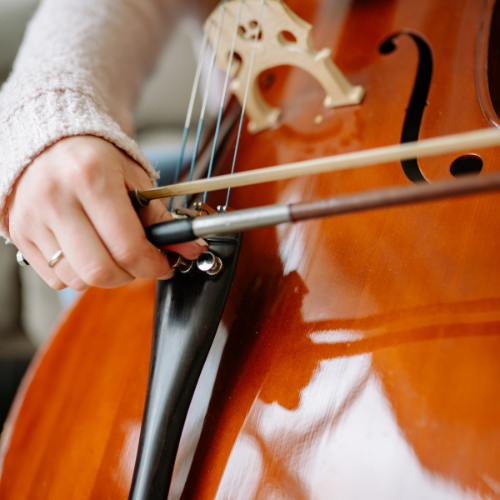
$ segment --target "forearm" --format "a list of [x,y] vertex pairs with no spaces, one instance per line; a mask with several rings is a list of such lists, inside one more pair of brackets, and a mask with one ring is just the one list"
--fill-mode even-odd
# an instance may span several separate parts
[[163,0],[44,0],[29,27],[12,74],[0,95],[0,232],[7,235],[5,200],[17,178],[31,161],[49,146],[64,137],[79,135],[93,135],[105,138],[126,152],[154,176],[153,170],[130,136],[133,130],[132,107],[141,84],[152,65],[175,13],[170,4]]

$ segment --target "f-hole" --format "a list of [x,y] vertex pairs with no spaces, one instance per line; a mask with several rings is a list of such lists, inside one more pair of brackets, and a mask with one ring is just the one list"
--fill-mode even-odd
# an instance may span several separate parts
[[[401,137],[401,143],[417,141],[419,137],[419,133],[424,112],[427,105],[427,100],[432,77],[433,65],[433,61],[431,49],[428,43],[417,34],[410,32],[403,31],[390,36],[381,44],[379,50],[381,54],[388,54],[393,52],[397,47],[395,42],[397,37],[404,35],[408,36],[416,43],[419,53],[419,64],[413,90],[407,110]],[[411,159],[401,161],[403,170],[408,179],[414,183],[423,182],[427,182],[421,170],[417,159]]]

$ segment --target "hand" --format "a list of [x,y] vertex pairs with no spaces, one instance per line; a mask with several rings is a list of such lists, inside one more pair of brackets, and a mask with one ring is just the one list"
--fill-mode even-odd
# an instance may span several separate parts
[[[137,278],[168,279],[174,274],[166,257],[146,239],[143,227],[173,219],[160,201],[152,201],[150,206],[139,210],[139,218],[133,207],[127,193],[129,189],[147,189],[153,187],[149,177],[143,168],[109,142],[91,135],[63,139],[39,155],[20,177],[7,201],[10,234],[13,241],[31,265],[52,288],[61,289],[67,286],[80,291],[92,286],[108,288],[124,285]],[[191,261],[208,248],[202,239],[195,242],[176,245],[170,248]],[[60,248],[65,256],[52,270],[48,266],[48,262]]]

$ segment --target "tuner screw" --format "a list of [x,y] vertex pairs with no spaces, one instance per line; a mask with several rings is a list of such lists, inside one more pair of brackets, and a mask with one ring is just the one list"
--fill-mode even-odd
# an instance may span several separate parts
[[193,268],[194,266],[194,262],[183,258],[182,256],[178,255],[176,255],[177,260],[174,262],[168,260],[172,263],[170,264],[173,269],[178,269],[181,273],[186,274],[190,272]]
[[219,274],[223,268],[223,264],[220,258],[211,252],[207,251],[200,255],[197,260],[197,266],[200,271],[205,272],[209,275],[212,276]]

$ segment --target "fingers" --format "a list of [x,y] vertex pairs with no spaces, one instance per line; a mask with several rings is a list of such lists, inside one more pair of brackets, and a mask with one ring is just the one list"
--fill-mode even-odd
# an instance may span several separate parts
[[164,248],[170,251],[181,255],[189,260],[194,260],[198,258],[203,252],[207,251],[209,247],[205,240],[201,239],[194,240],[194,242],[171,245]]
[[152,279],[172,274],[167,258],[154,246],[147,240],[144,229],[128,198],[126,190],[122,188],[108,191],[108,196],[97,205],[94,201],[95,191],[82,196],[82,202],[86,209],[86,213],[112,258],[118,266],[134,277],[148,278]]
[[[139,187],[152,187],[147,173],[142,168],[111,145],[105,143],[106,148],[98,154],[88,154],[84,165],[76,164],[73,177],[78,184],[78,199],[94,231],[113,262],[130,276],[153,279],[172,275],[168,261],[163,254],[146,239],[145,232],[127,194],[126,174],[132,171],[132,184]],[[112,286],[116,286],[112,275],[105,278]],[[111,147],[111,158],[107,161],[102,161],[109,152]]]
[[[145,171],[132,161],[127,159],[124,166],[124,178],[115,177],[109,178],[107,183],[92,184],[92,189],[83,189],[81,193],[81,201],[93,226],[115,262],[132,276],[147,278],[167,278],[173,276],[168,260],[159,250],[147,240],[143,226],[149,225],[173,219],[160,201],[153,201],[147,208],[140,210],[139,218],[130,201],[127,190],[132,187],[137,187],[141,189],[151,187],[151,183]],[[188,259],[195,259],[209,247],[205,242],[194,242],[176,246],[175,250]],[[128,172],[132,168],[132,173]],[[125,178],[129,174],[129,179]]]
[[[141,222],[145,228],[158,223],[172,221],[173,217],[160,200],[152,200],[148,207],[140,209],[138,212]],[[127,190],[136,188],[143,189],[147,189],[151,187],[151,183],[143,169],[137,169],[137,165],[133,162],[129,162],[124,165],[125,177],[127,185]],[[199,239],[193,242],[184,243],[167,247],[170,251],[177,253],[190,260],[194,260],[202,253],[208,249],[208,245],[203,239]]]
[[89,287],[78,276],[70,265],[67,259],[62,258],[51,268],[49,263],[61,248],[51,231],[44,227],[38,227],[33,236],[37,242],[38,246],[31,241],[15,241],[16,245],[33,269],[54,289],[60,290],[69,286],[78,291],[83,291]]
[[[56,240],[51,232],[40,220],[35,217],[31,217],[29,211],[18,207],[15,212],[11,210],[9,214],[9,229],[12,240],[18,249],[31,266],[42,278],[49,286],[56,290],[62,290],[68,285],[58,277],[54,270],[48,266],[48,262],[59,248]],[[44,249],[45,253],[37,246],[41,243]]]
[[[48,228],[37,228],[34,238],[37,242],[37,246],[32,242],[15,242],[32,267],[53,288],[59,290],[68,286],[78,291],[83,291],[92,286],[108,288],[129,283],[134,278],[117,266],[110,257],[108,252],[96,236],[92,227],[82,212],[70,210],[66,212],[67,216],[72,218],[72,223],[66,231],[61,231],[61,227],[65,227],[64,220],[54,224],[55,231],[59,234],[59,241]],[[60,249],[64,255],[53,268],[49,268],[49,262]],[[76,232],[71,227],[78,228]]]
[[[55,289],[61,289],[68,286],[78,291],[83,291],[90,287],[81,280],[65,257],[63,252],[63,257],[51,268],[49,263],[61,248],[54,236],[50,231],[46,230],[43,235],[38,238],[39,252],[42,258],[31,264],[41,277],[48,276],[47,282]],[[54,286],[52,282],[56,283],[60,283],[62,286]]]
[[106,288],[111,288],[130,283],[135,278],[117,264],[112,258],[90,222],[83,211],[78,207],[69,207],[62,215],[52,220],[53,231],[59,243],[59,248],[63,251],[65,258],[53,268],[59,278],[70,287],[78,290],[91,286]]
[[62,290],[67,286],[48,265],[48,260],[44,255],[37,247],[34,243],[26,241],[22,243],[19,243],[15,241],[16,245],[30,265],[42,278],[50,287],[56,290]]
[[[139,214],[142,224],[146,227],[159,223],[173,220],[172,215],[167,210],[161,201],[157,200],[153,200],[147,208],[140,210]],[[190,260],[196,259],[200,254],[208,249],[208,244],[202,239],[198,239],[192,242],[191,242],[174,245],[167,247],[168,250],[177,253]]]
[[[166,257],[146,239],[144,227],[173,219],[160,201],[153,202],[137,215],[126,192],[132,188],[146,189],[153,186],[144,169],[108,142],[94,137],[76,137],[62,140],[41,154],[21,176],[8,200],[9,225],[12,239],[34,268],[51,287],[58,289],[68,286],[80,291],[92,285],[105,288],[120,286],[136,278],[168,279],[174,275]],[[209,247],[202,239],[194,242],[175,245],[169,248],[192,261]],[[47,263],[59,249],[63,251],[65,257],[51,270]]]

